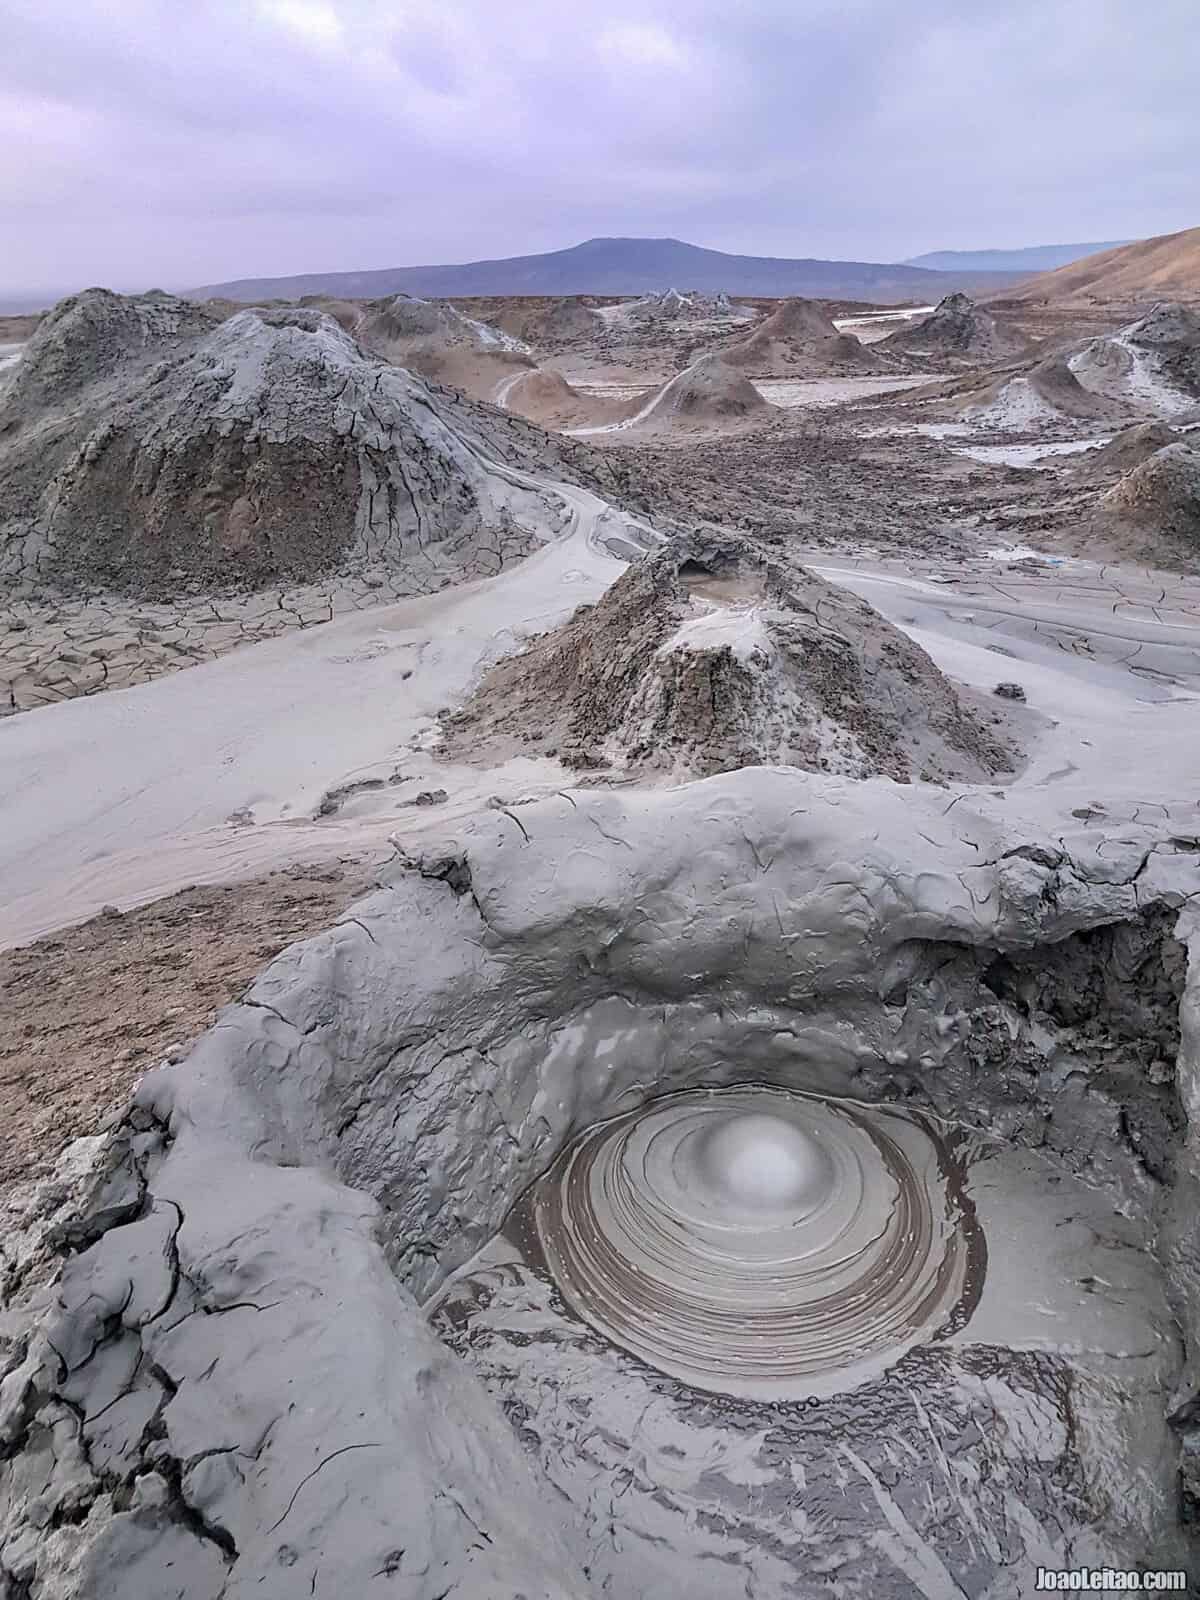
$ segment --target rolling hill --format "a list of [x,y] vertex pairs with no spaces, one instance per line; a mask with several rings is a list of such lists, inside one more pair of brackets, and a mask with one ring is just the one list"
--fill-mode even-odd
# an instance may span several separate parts
[[1003,293],[1004,300],[1022,304],[1108,301],[1125,303],[1153,299],[1200,300],[1200,226],[1179,232],[1132,243],[1034,277]]
[[597,238],[564,250],[535,255],[461,264],[243,279],[191,290],[193,298],[221,297],[244,302],[296,298],[314,294],[359,298],[405,293],[438,298],[478,295],[638,295],[674,287],[742,295],[869,301],[882,304],[935,302],[956,288],[984,294],[1017,282],[1015,274],[966,272],[940,273],[909,265],[759,257],[727,254],[672,239]]
[[1103,242],[1043,245],[1010,249],[958,250],[935,251],[910,258],[904,264],[944,272],[1003,272],[1027,274],[1046,272],[1099,253],[1113,250],[1131,242],[1126,240]]

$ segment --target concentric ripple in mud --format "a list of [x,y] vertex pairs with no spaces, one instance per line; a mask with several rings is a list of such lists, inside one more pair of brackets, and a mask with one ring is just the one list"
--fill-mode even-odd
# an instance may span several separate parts
[[761,1087],[676,1094],[589,1130],[567,1150],[534,1191],[533,1218],[548,1268],[571,1308],[600,1333],[662,1371],[700,1388],[747,1398],[804,1398],[852,1388],[943,1328],[964,1298],[974,1241],[947,1183],[945,1157],[930,1129],[899,1110]]

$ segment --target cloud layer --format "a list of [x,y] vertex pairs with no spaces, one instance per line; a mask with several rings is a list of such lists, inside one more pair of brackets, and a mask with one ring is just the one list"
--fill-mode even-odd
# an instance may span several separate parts
[[170,0],[5,0],[0,57],[0,297],[102,281],[120,287],[182,287],[227,277],[449,261],[557,248],[597,234],[667,234],[746,253],[894,260],[927,249],[1137,236],[1200,224],[1195,154],[1200,145],[1200,32],[1191,0],[1005,0],[928,0],[911,9],[883,0],[660,0],[601,5],[589,0]]

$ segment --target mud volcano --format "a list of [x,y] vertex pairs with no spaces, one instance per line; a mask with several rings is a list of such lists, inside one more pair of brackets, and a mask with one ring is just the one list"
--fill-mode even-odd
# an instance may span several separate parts
[[[1148,807],[1135,783],[1089,807],[1090,784],[1063,782],[1064,818],[1026,796],[753,768],[667,789],[585,789],[474,814],[387,869],[387,881],[324,934],[281,953],[180,1064],[148,1074],[84,1193],[38,1224],[70,1245],[49,1298],[15,1274],[24,1304],[0,1321],[0,1576],[21,1600],[287,1600],[394,1593],[416,1600],[724,1600],[1024,1598],[1039,1566],[1187,1567],[1200,1497],[1200,1279],[1194,1238],[1200,1179],[1200,815],[1192,798]],[[953,1128],[953,1161],[931,1130]]]
[[750,1400],[802,1399],[847,1390],[886,1369],[948,1322],[964,1298],[971,1236],[942,1176],[947,1160],[930,1128],[900,1111],[760,1086],[677,1094],[592,1129],[568,1149],[537,1187],[531,1206],[538,1244],[558,1288],[574,1311],[604,1336],[656,1368],[697,1388]]

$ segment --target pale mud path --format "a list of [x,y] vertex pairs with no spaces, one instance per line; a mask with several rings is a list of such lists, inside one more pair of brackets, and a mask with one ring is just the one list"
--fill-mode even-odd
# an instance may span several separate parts
[[851,332],[864,346],[879,342],[898,328],[902,328],[910,321],[928,316],[936,310],[936,306],[929,305],[900,310],[866,314],[833,319],[833,326],[840,332]]
[[[484,805],[495,795],[547,793],[575,781],[556,761],[521,753],[492,771],[441,765],[426,751],[439,713],[463,697],[483,668],[602,593],[625,565],[597,544],[583,493],[584,511],[572,535],[499,578],[399,604],[253,647],[150,685],[30,713],[0,724],[0,802],[7,818],[0,861],[0,948],[91,917],[104,905],[134,906],[189,885],[248,878],[286,862],[387,856],[393,836],[420,836]],[[815,572],[858,593],[925,648],[942,670],[989,701],[997,681],[1020,681],[1028,702],[1011,709],[1030,755],[1014,789],[1053,789],[1050,806],[1068,811],[1068,795],[1154,800],[1200,779],[1193,729],[1200,714],[1200,582],[1078,562],[1034,573],[984,560],[945,572],[812,552]],[[364,779],[373,785],[318,819],[314,816],[328,791]],[[415,800],[444,792],[444,803],[427,808]]]
[[500,409],[505,410],[509,409],[507,403],[508,397],[514,387],[526,374],[526,370],[522,369],[501,379],[497,384],[492,396],[492,402]]
[[837,406],[848,402],[922,387],[943,380],[944,374],[923,374],[915,376],[840,377],[776,380],[755,380],[755,386],[769,403],[784,408]]
[[[251,876],[287,861],[387,850],[387,836],[401,820],[429,815],[403,801],[447,786],[446,777],[396,790],[397,815],[354,822],[312,819],[328,790],[404,761],[416,780],[430,772],[427,758],[411,760],[440,711],[464,695],[481,668],[600,595],[634,553],[637,531],[585,490],[558,485],[574,514],[572,530],[504,574],[269,641],[147,685],[33,711],[0,723],[0,949],[94,914],[107,902],[126,907],[196,882]],[[476,772],[452,799],[472,810],[486,799]],[[539,768],[550,788],[562,781],[556,765]]]
[[812,570],[860,595],[922,646],[949,678],[988,693],[1001,681],[1020,683],[1027,701],[1016,713],[1025,726],[1028,762],[1007,788],[1022,809],[1043,804],[1050,813],[1098,798],[1151,805],[1194,789],[1200,781],[1200,753],[1194,733],[1200,722],[1200,580],[1075,561],[1033,572],[986,561],[916,575],[876,561],[829,560],[825,555],[812,560]]
[[[785,409],[839,406],[853,401],[920,387],[939,381],[945,375],[923,374],[918,376],[844,377],[775,380],[751,379],[753,386],[770,405]],[[567,436],[580,438],[625,433],[644,427],[669,400],[672,387],[685,374],[681,373],[653,394],[633,416],[605,424],[562,429]],[[589,393],[627,399],[640,391],[632,385],[588,384],[579,386]],[[717,433],[728,430],[718,427],[711,430]]]

